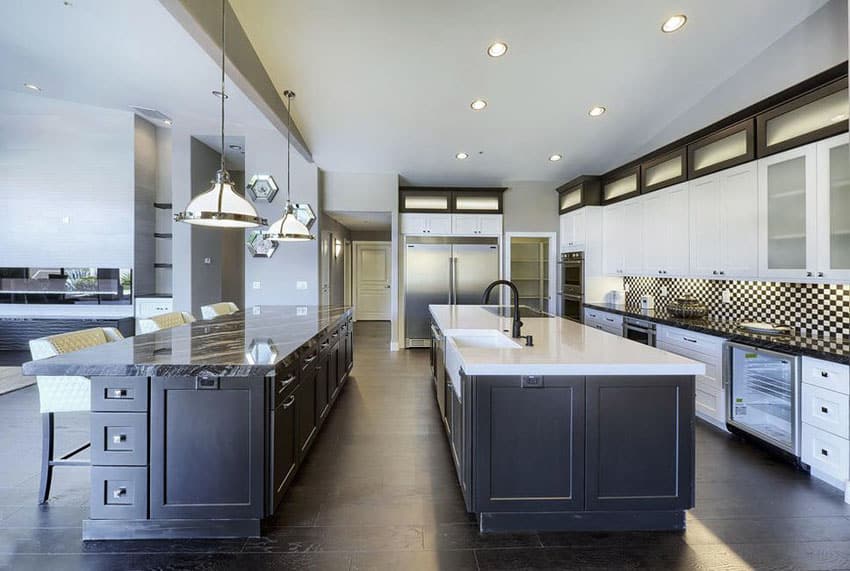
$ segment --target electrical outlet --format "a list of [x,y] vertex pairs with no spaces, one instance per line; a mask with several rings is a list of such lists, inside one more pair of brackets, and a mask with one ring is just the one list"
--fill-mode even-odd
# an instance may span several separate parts
[[298,306],[296,312],[298,317],[299,316],[303,316],[307,315],[309,309],[305,306]]
[[61,223],[64,224],[70,224],[70,218],[69,216],[65,216],[61,218]]
[[259,281],[254,281],[252,284],[252,288],[256,290],[261,289],[261,282]]
[[665,297],[668,296],[668,288],[665,286],[661,286],[660,289],[660,295],[661,297]]
[[631,291],[630,290],[630,284],[626,283],[625,283],[623,287],[623,290],[627,292]]
[[722,290],[722,303],[726,304],[730,304],[732,303],[731,298],[731,294],[729,290]]
[[205,257],[204,260],[204,264],[208,265],[211,264],[211,260],[212,261],[210,257]]
[[252,309],[252,314],[255,315],[259,315],[261,314],[261,310],[260,306],[253,306]]
[[306,281],[296,281],[296,289],[299,290],[307,290],[308,285]]

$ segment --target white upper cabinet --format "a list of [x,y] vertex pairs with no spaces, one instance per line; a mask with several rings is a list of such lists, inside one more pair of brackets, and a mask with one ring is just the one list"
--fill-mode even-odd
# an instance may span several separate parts
[[452,233],[452,215],[448,214],[431,214],[403,213],[401,216],[401,226],[402,234],[449,235]]
[[817,143],[817,229],[817,260],[814,270],[816,277],[832,280],[850,281],[850,150],[847,133]]
[[583,250],[586,240],[586,209],[583,208],[560,215],[560,252]]
[[690,276],[698,277],[752,277],[758,274],[758,203],[757,164],[748,163],[716,173],[689,182],[689,221]]
[[656,276],[683,276],[688,274],[689,261],[688,242],[686,238],[688,234],[688,185],[681,183],[664,190],[654,192],[644,197],[642,203],[642,215],[643,229],[642,233],[643,273]]
[[451,233],[455,235],[476,236],[474,235],[491,236],[499,236],[502,232],[502,215],[494,214],[452,214],[452,228]]
[[634,275],[643,273],[643,243],[642,236],[643,232],[642,197],[636,197],[629,200],[605,207],[603,211],[603,272],[607,275]]

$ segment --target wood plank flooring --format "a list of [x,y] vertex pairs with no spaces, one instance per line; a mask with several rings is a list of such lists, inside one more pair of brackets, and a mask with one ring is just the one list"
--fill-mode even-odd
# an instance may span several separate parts
[[[430,383],[427,351],[388,352],[388,324],[363,322],[356,324],[354,373],[277,516],[266,524],[262,539],[214,541],[141,541],[81,543],[79,526],[87,511],[88,470],[80,467],[58,470],[49,507],[35,506],[40,438],[36,388],[32,387],[0,396],[0,568],[49,570],[56,569],[443,569],[559,569],[586,568],[729,569],[850,569],[850,510],[839,493],[750,446],[700,424],[697,433],[697,507],[689,513],[686,533],[548,533],[481,536],[463,507]],[[60,417],[61,450],[88,436],[88,417],[82,414]]]

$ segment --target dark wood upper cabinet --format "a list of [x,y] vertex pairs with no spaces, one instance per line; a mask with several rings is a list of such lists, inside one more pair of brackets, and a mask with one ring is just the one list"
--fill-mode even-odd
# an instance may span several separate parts
[[699,177],[721,170],[754,160],[755,156],[755,123],[753,117],[710,134],[692,143],[687,145],[687,161],[688,179]]
[[503,210],[503,201],[502,196],[505,188],[490,187],[399,187],[399,211],[403,213],[458,213],[481,214],[501,214]]
[[641,188],[641,169],[640,165],[633,165],[609,173],[602,178],[602,197],[601,204],[606,205],[625,200],[640,194]]
[[845,77],[803,95],[760,114],[756,117],[757,153],[758,157],[763,157],[848,131],[848,81]]
[[589,205],[597,205],[601,204],[601,181],[599,177],[593,176],[581,176],[563,185],[557,189],[559,196],[559,214],[563,214],[570,211]]
[[683,146],[678,149],[650,159],[641,164],[642,184],[642,193],[646,193],[661,189],[687,180],[687,148]]

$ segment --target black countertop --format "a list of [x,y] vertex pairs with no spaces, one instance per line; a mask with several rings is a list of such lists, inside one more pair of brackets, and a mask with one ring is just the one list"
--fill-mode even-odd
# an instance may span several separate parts
[[136,299],[145,298],[150,299],[148,298],[169,299],[173,297],[173,293],[151,293],[147,294],[142,294],[144,295],[137,294],[133,297]]
[[191,376],[205,375],[226,376],[246,376],[265,375],[280,365],[286,366],[299,356],[295,352],[311,340],[321,336],[351,312],[348,306],[256,306],[243,311],[152,333],[134,336],[118,342],[108,343],[45,359],[26,363],[22,367],[24,375],[85,376]]
[[732,341],[788,353],[804,355],[850,365],[850,340],[839,340],[828,338],[806,337],[793,334],[780,336],[751,333],[739,329],[736,321],[705,318],[684,318],[672,315],[663,308],[651,310],[643,310],[636,306],[610,304],[606,303],[584,303],[585,306],[626,316],[641,318],[658,323],[717,336]]

